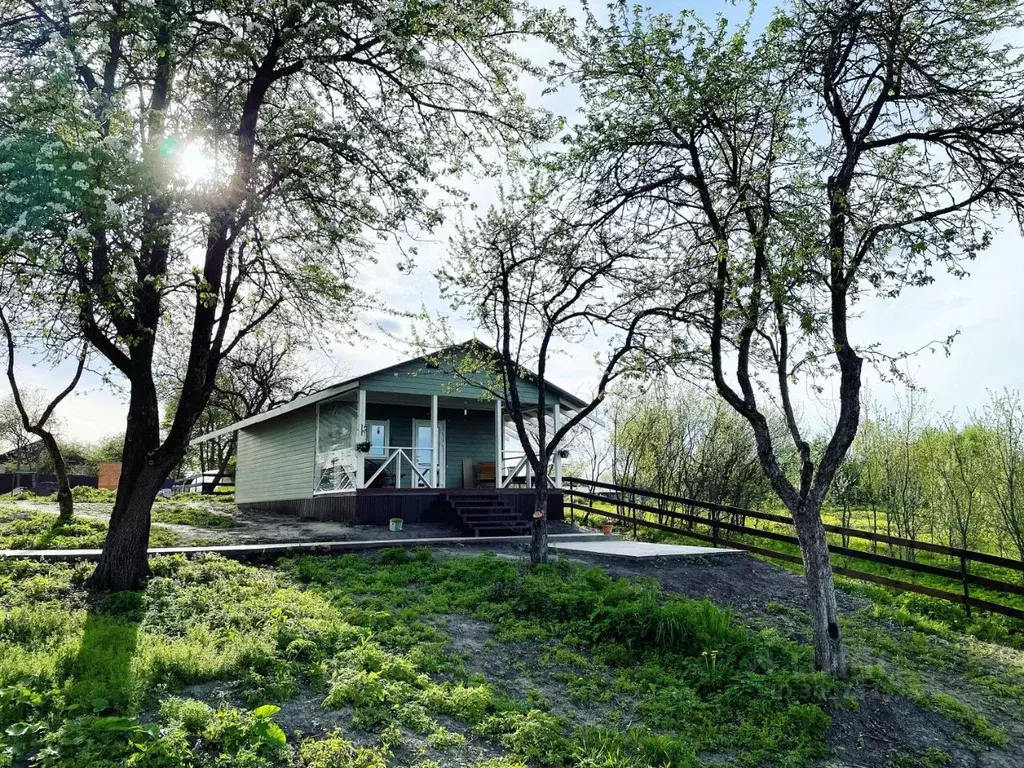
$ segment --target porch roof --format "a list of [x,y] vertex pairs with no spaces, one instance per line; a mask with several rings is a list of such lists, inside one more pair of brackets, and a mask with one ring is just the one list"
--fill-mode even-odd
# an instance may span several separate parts
[[[362,386],[380,392],[392,391],[387,382],[400,380],[402,369],[428,368],[435,367],[432,362],[463,349],[497,355],[497,351],[473,339],[462,344],[452,346],[439,351],[408,360],[337,383],[314,393],[297,398],[288,403],[268,411],[242,420],[223,428],[200,436],[190,442],[194,445],[224,436],[253,425],[274,419],[296,410],[358,390]],[[573,410],[579,410],[586,407],[587,403],[556,385],[546,381],[545,388],[563,406]],[[535,373],[526,370],[521,378],[532,384],[538,379]],[[410,374],[407,379],[417,374]],[[396,387],[395,391],[402,391]]]

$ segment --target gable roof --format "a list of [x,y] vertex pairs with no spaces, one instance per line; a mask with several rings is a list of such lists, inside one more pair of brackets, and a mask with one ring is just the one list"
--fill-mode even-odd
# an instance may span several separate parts
[[[497,357],[499,352],[473,338],[466,342],[450,346],[438,351],[407,360],[345,380],[308,395],[297,398],[281,406],[245,419],[215,431],[199,436],[190,442],[194,445],[235,432],[240,429],[277,418],[290,412],[330,399],[359,388],[360,381],[381,377],[391,374],[397,375],[401,369],[419,364],[431,366],[436,360],[463,350],[475,352]],[[587,406],[586,402],[550,382],[546,382],[546,389],[555,395],[564,404],[574,410],[579,410]],[[536,383],[538,376],[530,371],[525,371],[522,378],[531,383]]]

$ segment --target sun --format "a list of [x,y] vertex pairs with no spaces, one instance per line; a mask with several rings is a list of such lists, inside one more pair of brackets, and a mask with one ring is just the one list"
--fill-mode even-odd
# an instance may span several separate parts
[[189,141],[183,145],[178,155],[178,173],[189,185],[202,185],[210,182],[214,179],[216,165],[215,160],[201,141]]

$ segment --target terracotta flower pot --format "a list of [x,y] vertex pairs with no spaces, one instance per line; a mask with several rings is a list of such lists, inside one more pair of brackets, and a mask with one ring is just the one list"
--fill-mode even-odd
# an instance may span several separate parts
[[605,523],[602,527],[602,533],[605,535],[611,535],[613,531],[613,525],[610,523]]

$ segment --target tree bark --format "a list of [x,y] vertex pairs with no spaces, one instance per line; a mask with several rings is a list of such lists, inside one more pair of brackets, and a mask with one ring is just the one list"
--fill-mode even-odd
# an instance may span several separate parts
[[93,588],[114,592],[140,589],[149,573],[148,562],[148,545],[151,526],[151,510],[158,491],[166,474],[151,466],[146,466],[128,476],[122,471],[117,497],[111,517],[111,523],[104,545],[103,553],[90,582]]
[[[155,388],[146,386],[141,382],[133,382],[126,429],[121,471],[116,498],[101,556],[89,585],[98,590],[115,592],[140,589],[148,575],[148,548],[152,506],[173,462],[166,464],[155,460],[155,451],[160,447],[159,432],[159,411]],[[185,451],[183,444],[180,450],[167,452],[175,460]]]
[[235,446],[235,442],[232,440],[229,446],[222,456],[217,468],[216,472],[212,480],[207,480],[205,470],[203,476],[203,481],[201,491],[204,495],[210,495],[214,494],[221,481],[227,474],[227,467],[234,453]]
[[532,564],[546,563],[548,559],[547,503],[548,491],[546,477],[538,477],[535,497],[535,507],[532,519],[530,553]]
[[802,506],[793,512],[794,519],[798,522],[796,529],[801,548],[808,590],[813,639],[815,669],[837,677],[845,677],[847,669],[839,621],[834,580],[825,531],[821,519],[819,504],[816,509],[811,502],[805,501]]
[[47,430],[41,428],[37,432],[50,456],[54,466],[54,471],[57,481],[57,498],[59,506],[59,522],[69,522],[73,516],[73,499],[70,486],[66,462],[53,434]]

